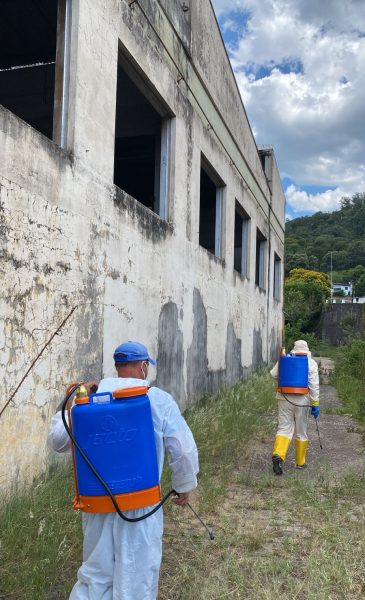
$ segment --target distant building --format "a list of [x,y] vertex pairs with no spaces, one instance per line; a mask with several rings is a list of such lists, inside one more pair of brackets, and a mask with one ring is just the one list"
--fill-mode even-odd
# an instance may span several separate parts
[[352,286],[351,282],[347,283],[349,284],[338,284],[334,283],[332,286],[332,291],[333,295],[343,292],[344,296],[352,296],[353,287]]

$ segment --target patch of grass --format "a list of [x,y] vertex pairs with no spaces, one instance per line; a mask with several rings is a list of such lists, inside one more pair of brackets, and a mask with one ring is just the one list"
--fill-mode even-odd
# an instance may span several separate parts
[[350,414],[357,419],[361,421],[365,421],[365,396],[364,373],[364,367],[365,359],[361,351],[355,352],[356,346],[360,346],[360,350],[365,349],[365,341],[356,339],[350,347],[337,349],[337,356],[335,360],[336,365],[334,374],[332,377],[331,382],[336,388],[344,405],[338,409],[338,414]]
[[276,600],[278,596],[286,600],[348,600],[360,600],[364,597],[365,583],[365,541],[360,524],[365,514],[365,477],[350,475],[342,479],[334,479],[332,473],[310,481],[295,477],[287,478],[285,488],[252,485],[246,480],[240,511],[235,504],[229,508],[226,503],[216,508],[215,520],[218,524],[216,541],[210,542],[204,535],[192,537],[189,533],[188,520],[179,522],[180,537],[173,547],[167,537],[161,582],[160,600],[196,600],[232,598],[243,598],[251,600]]
[[327,357],[333,359],[337,363],[341,362],[343,358],[344,350],[343,346],[335,346],[331,344],[325,342],[321,340],[316,340],[315,346],[312,350],[312,354],[319,357]]
[[194,435],[199,451],[199,459],[201,467],[199,479],[200,495],[200,510],[212,509],[224,494],[226,483],[237,463],[247,458],[249,450],[248,445],[248,440],[252,440],[255,436],[265,435],[270,430],[270,426],[261,418],[277,403],[274,399],[274,388],[272,379],[267,372],[263,371],[255,374],[245,381],[223,390],[214,398],[204,400],[202,404],[188,411],[185,416]]
[[[57,588],[59,584],[59,577],[70,571],[77,573],[77,559],[81,552],[81,539],[80,516],[71,509],[71,500],[73,496],[73,483],[70,467],[59,466],[51,469],[45,476],[37,480],[29,490],[16,493],[2,503],[0,510],[0,597],[15,600],[40,600],[46,597],[51,587]],[[62,581],[62,592],[59,598],[65,598],[71,587],[68,581]]]

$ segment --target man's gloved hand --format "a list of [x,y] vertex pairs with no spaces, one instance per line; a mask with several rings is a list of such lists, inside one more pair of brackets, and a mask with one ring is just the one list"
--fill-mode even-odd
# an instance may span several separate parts
[[318,418],[319,414],[319,406],[317,405],[313,405],[311,411],[311,415],[316,419]]

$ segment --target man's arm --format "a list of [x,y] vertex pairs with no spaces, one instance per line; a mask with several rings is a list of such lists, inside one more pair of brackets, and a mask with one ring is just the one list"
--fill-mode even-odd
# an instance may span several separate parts
[[172,400],[171,406],[164,430],[164,442],[169,458],[169,463],[172,473],[172,486],[179,496],[175,499],[175,503],[182,506],[186,505],[189,500],[189,493],[197,487],[197,474],[199,470],[198,453],[196,445],[191,431],[181,413],[177,404]]
[[70,439],[64,426],[62,419],[61,411],[58,411],[52,418],[49,433],[47,439],[47,446],[53,450],[57,452],[62,453],[66,452],[70,450]]
[[312,407],[311,412],[312,416],[316,419],[318,418],[320,413],[319,406],[319,377],[318,366],[316,362],[312,359],[310,359],[309,368],[308,379],[309,395]]
[[276,363],[272,369],[270,371],[271,376],[275,379],[279,378],[278,377],[278,362],[276,362]]
[[312,358],[309,365],[308,380],[309,393],[312,406],[313,405],[319,405],[319,378],[318,365]]

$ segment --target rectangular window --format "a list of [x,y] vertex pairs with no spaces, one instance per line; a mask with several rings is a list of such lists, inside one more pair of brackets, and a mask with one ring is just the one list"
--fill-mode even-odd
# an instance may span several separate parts
[[276,300],[280,301],[281,297],[281,260],[279,256],[275,253],[274,254],[274,272],[273,291],[273,295]]
[[242,276],[248,278],[249,276],[249,242],[250,218],[247,214],[241,207],[236,200],[235,215],[234,249],[234,269]]
[[122,53],[119,54],[118,67],[115,136],[114,176],[114,183],[145,206],[158,214],[164,219],[168,220],[168,210],[171,132],[171,118],[158,98],[151,92],[146,83]]
[[12,2],[0,2],[0,29],[1,41],[0,64],[0,103],[40,132],[65,147],[66,116],[68,103],[69,49],[71,18],[71,0],[12,0]]
[[217,257],[222,257],[222,232],[223,194],[224,184],[212,167],[202,155],[201,163],[200,182],[200,204],[199,227],[199,244]]
[[256,243],[256,259],[255,282],[260,289],[265,290],[266,288],[265,281],[266,259],[266,245],[267,241],[261,232],[257,228]]

